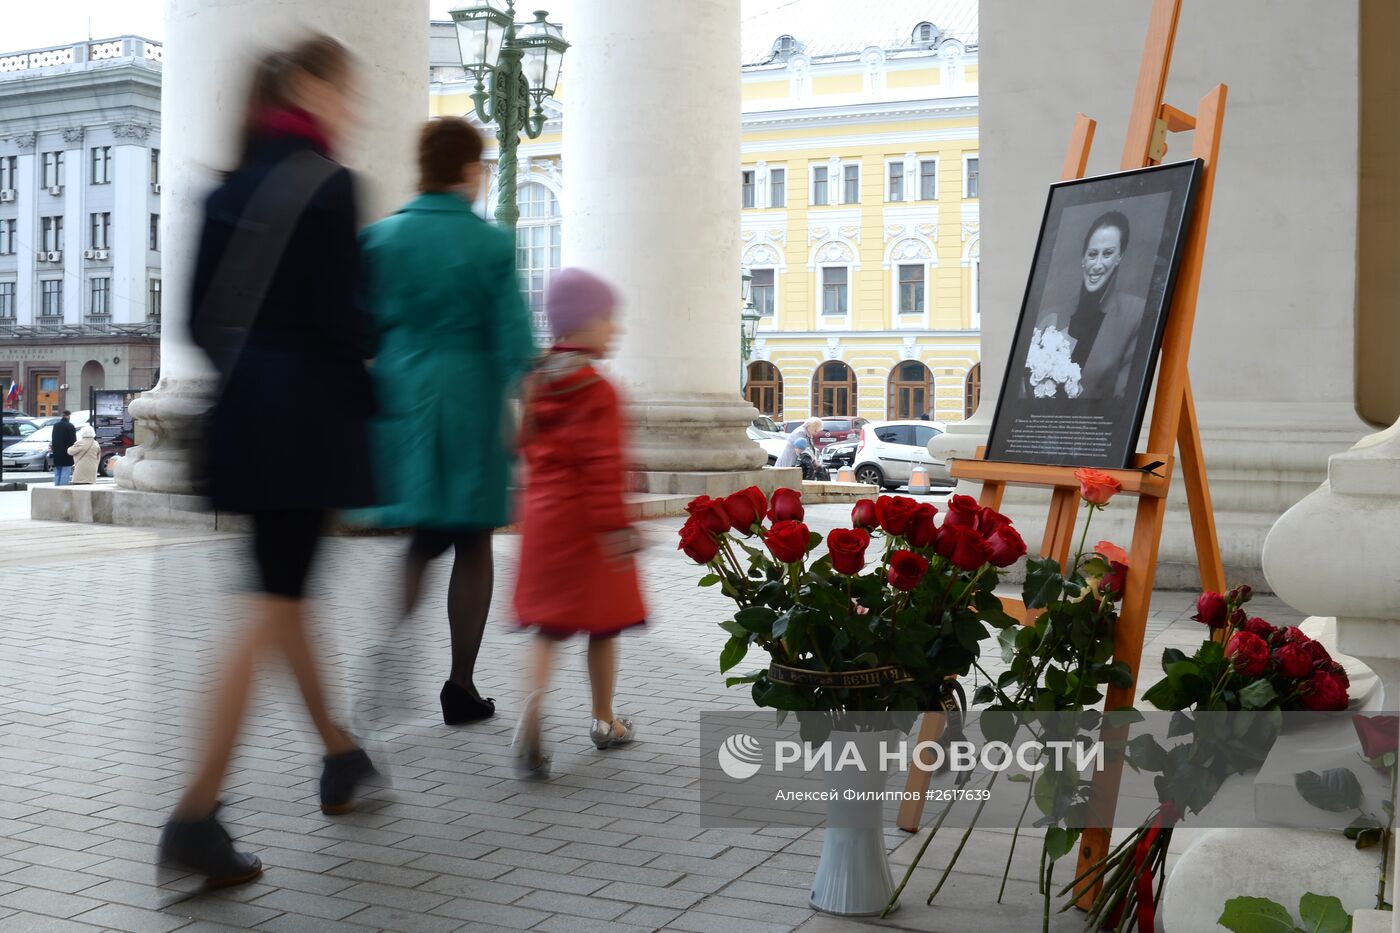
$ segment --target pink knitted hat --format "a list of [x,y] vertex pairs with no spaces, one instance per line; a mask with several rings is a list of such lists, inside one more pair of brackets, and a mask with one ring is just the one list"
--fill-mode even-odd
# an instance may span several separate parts
[[612,315],[617,303],[616,292],[609,284],[591,273],[578,268],[568,268],[555,273],[551,278],[545,297],[545,311],[555,340],[564,339],[601,318]]

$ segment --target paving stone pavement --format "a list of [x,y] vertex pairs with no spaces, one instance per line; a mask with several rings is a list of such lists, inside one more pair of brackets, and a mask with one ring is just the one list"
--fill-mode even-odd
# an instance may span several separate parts
[[[646,523],[643,560],[650,624],[623,637],[617,708],[638,720],[640,742],[601,754],[587,741],[588,703],[581,642],[569,644],[546,713],[555,777],[545,784],[517,780],[509,748],[527,636],[510,625],[508,609],[519,539],[498,535],[496,598],[478,669],[480,691],[497,699],[499,715],[473,727],[446,728],[438,717],[437,694],[446,670],[445,561],[434,569],[418,616],[391,633],[383,624],[393,607],[401,538],[340,538],[326,543],[314,584],[318,632],[335,710],[360,709],[359,729],[390,778],[351,815],[326,818],[317,809],[318,743],[288,677],[272,665],[263,671],[223,798],[226,826],[268,866],[264,878],[243,887],[205,894],[189,876],[155,884],[154,843],[198,748],[203,695],[218,670],[221,645],[237,630],[247,542],[234,536],[1,521],[7,597],[0,612],[0,931],[451,930],[631,931],[664,929],[710,933],[858,929],[866,922],[814,916],[805,901],[821,844],[821,829],[720,830],[700,825],[697,786],[698,713],[750,707],[744,689],[726,690],[715,666],[728,605],[716,591],[696,589],[696,568],[675,551],[675,519]],[[891,925],[921,930],[1038,929],[1032,845],[1024,845],[1013,867],[1006,906],[995,905],[1005,833],[976,833],[972,851],[934,908],[922,902],[956,837],[937,840]],[[1158,657],[1162,645],[1198,642],[1201,629],[1187,621],[1191,596],[1163,593],[1154,602],[1146,659]],[[848,506],[818,506],[808,516],[818,531],[845,523]],[[886,835],[897,865],[907,864],[917,839],[891,828]],[[1265,599],[1258,610],[1281,623],[1297,616]]]

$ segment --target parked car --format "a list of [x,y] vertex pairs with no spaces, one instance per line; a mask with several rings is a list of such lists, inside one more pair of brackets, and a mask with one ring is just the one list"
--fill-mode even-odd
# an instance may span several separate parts
[[51,448],[52,426],[39,428],[21,439],[16,443],[5,446],[3,450],[3,465],[5,469],[48,471],[52,470],[52,453]]
[[787,442],[786,436],[780,432],[766,431],[751,425],[746,430],[748,437],[760,446],[768,456],[768,464],[773,465],[786,447]]
[[859,446],[859,441],[846,440],[829,444],[821,451],[821,463],[830,471],[835,471],[844,466],[853,464],[856,453]]
[[6,416],[3,420],[3,447],[7,448],[27,437],[38,429],[31,419],[24,417],[16,417]]
[[945,424],[933,421],[913,420],[868,423],[862,430],[860,443],[854,461],[855,475],[858,482],[876,485],[888,489],[895,489],[908,484],[914,464],[922,464],[928,472],[932,486],[954,486],[955,482],[950,475],[946,462],[934,459],[928,452],[927,445],[936,436],[946,431]]
[[[72,413],[70,417],[70,421],[75,427],[89,423],[91,416],[91,410],[80,410]],[[50,426],[57,423],[61,420],[61,416],[56,415],[32,419],[36,426],[41,428]]]
[[756,429],[770,433],[782,433],[783,429],[781,424],[770,417],[761,414],[760,416],[752,420],[751,425]]

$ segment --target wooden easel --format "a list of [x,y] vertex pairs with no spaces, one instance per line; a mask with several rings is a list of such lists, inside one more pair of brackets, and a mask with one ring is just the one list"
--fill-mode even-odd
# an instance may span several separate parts
[[[1203,588],[1223,593],[1225,581],[1187,366],[1207,233],[1227,88],[1219,84],[1201,99],[1194,116],[1162,102],[1182,0],[1154,0],[1121,166],[1124,171],[1159,164],[1166,152],[1166,134],[1195,130],[1192,157],[1203,159],[1204,167],[1162,341],[1154,404],[1145,454],[1136,455],[1133,470],[1105,470],[1122,484],[1124,494],[1138,497],[1128,578],[1115,635],[1115,656],[1138,675],[1174,458],[1173,445],[1178,449]],[[987,461],[980,447],[974,460],[954,460],[950,471],[955,478],[983,483],[980,504],[999,509],[1007,485],[1048,488],[1053,494],[1040,554],[1064,565],[1068,559],[1080,501],[1074,468]],[[1084,177],[1096,123],[1082,113],[1077,114],[1062,174],[1063,181]],[[1100,824],[1110,826],[1121,779],[1121,765],[1101,772],[1094,784],[1093,807]],[[1108,852],[1109,829],[1088,829],[1081,838],[1078,875]],[[918,831],[923,801],[911,799],[901,807],[897,825],[910,832]],[[1105,703],[1107,709],[1132,706],[1136,687],[1109,687]],[[921,725],[920,740],[934,740],[943,732],[943,716],[929,713]],[[928,772],[911,768],[907,789],[924,791],[930,782]],[[1008,613],[1027,623],[1027,610],[1020,600],[1002,599]],[[1086,907],[1098,890],[1086,885],[1076,892],[1080,904]],[[1160,463],[1152,473],[1140,469],[1154,463]]]

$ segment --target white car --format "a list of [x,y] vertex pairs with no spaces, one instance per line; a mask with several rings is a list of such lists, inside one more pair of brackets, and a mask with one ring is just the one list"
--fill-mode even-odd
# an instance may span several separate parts
[[763,415],[754,420],[746,430],[747,436],[762,448],[768,457],[768,464],[772,465],[786,448],[787,437],[781,430],[780,426],[770,418]]
[[922,464],[929,474],[931,486],[955,486],[946,462],[934,459],[928,452],[928,442],[945,431],[945,424],[933,421],[911,420],[874,422],[863,427],[859,446],[853,463],[856,481],[893,490],[908,484],[914,464]]

